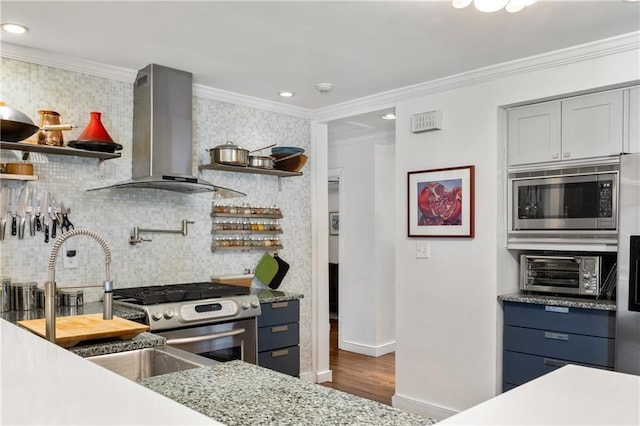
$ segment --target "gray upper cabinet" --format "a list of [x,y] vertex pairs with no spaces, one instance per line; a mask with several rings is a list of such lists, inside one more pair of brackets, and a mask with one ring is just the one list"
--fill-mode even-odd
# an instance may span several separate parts
[[629,89],[629,98],[628,109],[629,113],[628,128],[629,129],[624,151],[627,152],[640,153],[640,86],[636,86]]
[[559,159],[561,146],[561,103],[557,101],[516,108],[508,111],[508,139],[509,143],[508,150],[509,165],[515,165],[553,161]]
[[623,152],[623,133],[624,125],[623,90],[616,90],[515,108],[508,111],[508,160],[509,166],[613,156]]
[[567,160],[616,155],[621,154],[623,147],[623,91],[606,92],[562,100],[562,159]]

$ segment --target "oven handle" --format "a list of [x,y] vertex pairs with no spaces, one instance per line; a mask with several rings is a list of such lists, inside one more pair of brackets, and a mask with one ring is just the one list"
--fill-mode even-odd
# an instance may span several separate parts
[[542,263],[551,261],[556,260],[573,260],[577,259],[573,256],[559,256],[547,257],[541,256],[537,256],[533,258],[528,256],[528,260],[533,262]]
[[171,345],[185,344],[204,341],[209,340],[213,340],[226,337],[235,336],[243,333],[247,330],[243,329],[239,329],[226,332],[214,334],[211,334],[200,336],[181,338],[171,339],[167,339],[166,344]]

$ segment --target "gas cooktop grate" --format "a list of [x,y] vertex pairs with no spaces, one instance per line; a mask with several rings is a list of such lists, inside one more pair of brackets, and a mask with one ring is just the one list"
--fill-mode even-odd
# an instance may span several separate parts
[[114,300],[124,301],[144,305],[183,301],[190,301],[217,298],[229,297],[250,294],[250,288],[246,287],[206,282],[190,283],[152,286],[116,289],[113,291],[114,296]]

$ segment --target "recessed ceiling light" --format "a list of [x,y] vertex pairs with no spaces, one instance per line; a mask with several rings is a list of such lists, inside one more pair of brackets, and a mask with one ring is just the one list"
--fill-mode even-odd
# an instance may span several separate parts
[[19,24],[11,23],[4,23],[0,25],[0,28],[4,31],[15,34],[22,34],[28,32],[29,30],[27,27]]
[[292,97],[294,96],[294,92],[288,91],[282,91],[278,93],[279,96],[284,97]]
[[389,120],[395,120],[396,118],[395,114],[391,113],[387,113],[387,114],[381,116],[382,119]]

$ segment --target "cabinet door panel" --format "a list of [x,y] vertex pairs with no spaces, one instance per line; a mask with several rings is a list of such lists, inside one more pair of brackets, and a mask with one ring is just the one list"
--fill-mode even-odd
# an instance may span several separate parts
[[573,364],[611,370],[611,368],[576,362],[565,361],[547,357],[528,354],[509,351],[504,351],[503,362],[503,381],[508,384],[519,385],[534,379],[550,372],[567,364]]
[[258,328],[258,350],[263,351],[290,346],[299,345],[299,322],[287,324],[271,326]]
[[561,360],[613,367],[615,355],[615,339],[587,336],[575,334],[556,332],[510,326],[505,326],[504,331],[503,342],[505,350],[549,357]]
[[623,92],[619,91],[599,93],[570,99],[562,101],[562,159],[566,160],[616,155],[623,151]]
[[296,346],[264,352],[260,352],[258,355],[258,365],[269,369],[293,376],[299,377],[300,363],[299,347]]
[[628,118],[629,122],[628,145],[625,150],[625,152],[640,153],[640,87],[636,86],[629,90],[629,105]]
[[561,105],[559,101],[516,108],[508,111],[508,160],[510,166],[525,164],[560,160],[561,138]]
[[262,314],[258,318],[258,327],[270,326],[271,325],[292,323],[295,322],[299,322],[299,300],[289,300],[280,302],[266,303],[261,304],[261,308]]
[[577,308],[573,308],[511,302],[504,302],[504,324],[508,325],[546,330],[611,338],[615,338],[615,313],[611,311]]

